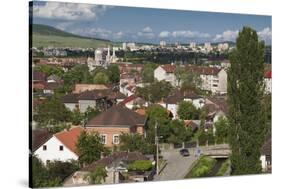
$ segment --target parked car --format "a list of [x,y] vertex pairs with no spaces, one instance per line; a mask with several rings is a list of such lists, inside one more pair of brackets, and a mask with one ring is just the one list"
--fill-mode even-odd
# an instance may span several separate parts
[[183,156],[189,156],[190,154],[188,149],[185,148],[180,150],[180,154]]

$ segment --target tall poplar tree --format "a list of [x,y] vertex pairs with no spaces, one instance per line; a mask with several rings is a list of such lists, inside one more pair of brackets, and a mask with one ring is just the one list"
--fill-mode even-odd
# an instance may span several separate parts
[[236,47],[230,56],[231,67],[228,72],[228,88],[227,86],[228,96],[227,100],[229,109],[228,118],[230,126],[229,136],[230,144],[232,151],[231,159],[232,169],[232,175],[250,174],[256,174],[261,172],[260,154],[261,147],[264,141],[266,130],[266,120],[261,100],[264,94],[264,85],[263,81],[264,67],[264,42],[259,42],[257,32],[248,27],[244,27],[239,33],[238,37],[236,40]]

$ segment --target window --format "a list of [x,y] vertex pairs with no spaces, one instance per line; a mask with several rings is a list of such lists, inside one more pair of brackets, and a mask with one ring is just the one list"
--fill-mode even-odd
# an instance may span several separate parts
[[106,134],[102,134],[101,137],[101,142],[102,144],[106,144],[106,137],[107,135]]
[[63,146],[61,144],[59,147],[60,152],[61,151],[63,151]]
[[113,144],[119,144],[119,134],[115,134],[117,135],[113,135]]
[[47,150],[47,146],[45,145],[43,145],[43,150],[46,151]]

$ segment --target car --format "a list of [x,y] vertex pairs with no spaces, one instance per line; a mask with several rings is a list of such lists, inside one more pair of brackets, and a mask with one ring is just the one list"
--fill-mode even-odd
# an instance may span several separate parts
[[180,154],[183,156],[189,156],[190,154],[188,149],[185,148],[180,150]]

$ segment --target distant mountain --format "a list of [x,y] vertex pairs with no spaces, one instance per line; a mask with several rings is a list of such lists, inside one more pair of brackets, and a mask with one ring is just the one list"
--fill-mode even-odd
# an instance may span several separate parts
[[51,26],[38,24],[33,24],[32,27],[32,40],[33,46],[38,47],[75,47],[88,48],[107,47],[108,45],[121,46],[119,45],[121,44],[112,42],[109,40],[87,37],[74,34],[60,30]]

